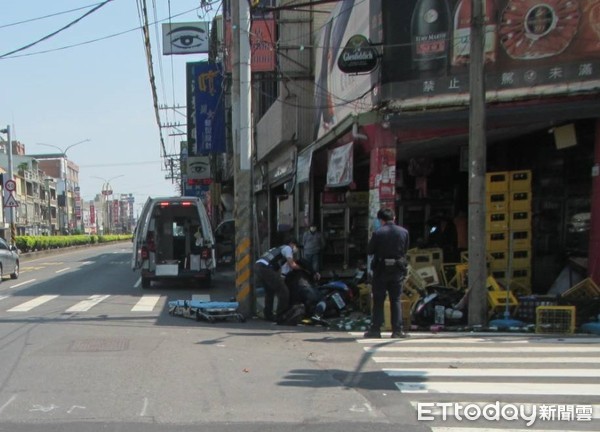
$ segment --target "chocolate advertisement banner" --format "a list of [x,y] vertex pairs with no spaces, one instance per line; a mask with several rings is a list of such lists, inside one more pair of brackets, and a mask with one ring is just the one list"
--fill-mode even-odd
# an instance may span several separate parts
[[[484,24],[485,80],[488,101],[504,101],[549,95],[564,95],[600,89],[600,0],[484,0],[485,20]],[[382,0],[382,14],[384,38],[382,65],[382,99],[395,101],[399,108],[463,104],[468,102],[470,49],[471,0]]]

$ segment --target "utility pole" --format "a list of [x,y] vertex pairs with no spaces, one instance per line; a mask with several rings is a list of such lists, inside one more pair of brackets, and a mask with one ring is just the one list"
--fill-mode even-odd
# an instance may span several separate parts
[[486,160],[485,86],[484,75],[484,27],[483,0],[470,0],[472,14],[470,36],[470,92],[469,135],[469,223],[468,232],[469,236],[468,249],[469,256],[468,267],[468,285],[470,289],[469,295],[468,322],[471,327],[487,324],[487,291],[486,287],[487,271],[486,265],[485,214],[486,191],[485,186]]
[[[6,180],[14,181],[13,168],[12,145],[12,140],[10,128],[10,125],[7,125],[6,129],[0,130],[1,133],[7,133],[7,143],[8,165],[8,169],[7,178],[2,186],[4,191],[4,201],[6,201],[9,195],[14,193],[6,190]],[[14,244],[16,235],[16,227],[15,208],[11,206],[12,207],[5,208],[4,211],[8,210],[8,214],[9,216],[8,220],[10,229],[8,231],[5,235],[5,240],[10,244]],[[15,195],[16,195],[16,191],[14,191]]]
[[248,317],[253,311],[253,267],[254,261],[252,251],[252,188],[251,159],[252,155],[251,110],[250,106],[251,94],[250,35],[250,14],[249,3],[245,1],[232,0],[231,5],[233,40],[234,44],[232,59],[232,119],[234,158],[234,185],[235,191],[234,212],[236,235],[235,241],[236,247],[235,255],[236,261],[236,298],[240,305],[240,312]]

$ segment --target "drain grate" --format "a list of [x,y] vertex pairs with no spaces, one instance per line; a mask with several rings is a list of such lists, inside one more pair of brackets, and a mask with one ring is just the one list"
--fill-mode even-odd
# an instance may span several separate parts
[[122,338],[92,338],[90,339],[85,339],[73,341],[70,347],[69,351],[74,352],[115,352],[128,350],[130,340]]

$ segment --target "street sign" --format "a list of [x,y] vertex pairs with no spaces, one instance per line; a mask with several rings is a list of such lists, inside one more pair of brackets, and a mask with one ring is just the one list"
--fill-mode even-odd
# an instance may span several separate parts
[[7,180],[5,183],[5,189],[10,192],[14,192],[16,189],[16,182],[13,180]]
[[19,204],[11,192],[5,200],[4,203],[4,207],[18,207],[19,205]]

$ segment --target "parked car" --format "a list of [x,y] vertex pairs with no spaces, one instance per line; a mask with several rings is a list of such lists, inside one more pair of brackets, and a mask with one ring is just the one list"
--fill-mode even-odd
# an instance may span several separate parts
[[135,229],[132,262],[132,269],[140,271],[142,288],[149,288],[152,281],[186,279],[196,281],[203,285],[209,285],[216,266],[213,231],[204,205],[198,197],[167,197],[163,198],[149,198],[143,209]]
[[6,275],[10,275],[10,279],[17,279],[19,275],[19,252],[15,245],[9,245],[4,239],[0,238],[0,282],[4,277]]
[[235,254],[235,223],[234,219],[226,219],[219,224],[215,230],[215,246],[217,262],[219,264],[231,264],[234,262]]

